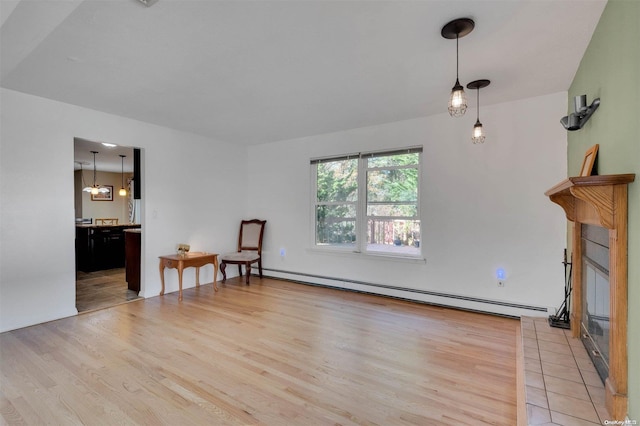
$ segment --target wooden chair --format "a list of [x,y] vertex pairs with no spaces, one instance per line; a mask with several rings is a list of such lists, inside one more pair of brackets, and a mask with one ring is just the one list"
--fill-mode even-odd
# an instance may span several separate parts
[[95,220],[95,224],[98,225],[118,225],[118,218],[96,218]]
[[239,276],[242,276],[242,265],[245,265],[246,277],[246,284],[249,285],[249,279],[251,271],[251,266],[254,262],[258,264],[259,275],[262,279],[262,269],[261,256],[263,237],[266,220],[252,219],[254,220],[243,220],[240,227],[237,250],[236,252],[224,254],[221,257],[220,271],[223,275],[222,283],[226,281],[226,264],[238,264]]

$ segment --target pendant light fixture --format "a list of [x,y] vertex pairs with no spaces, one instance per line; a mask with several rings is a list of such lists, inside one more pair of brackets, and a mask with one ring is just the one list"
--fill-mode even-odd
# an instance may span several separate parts
[[121,188],[119,191],[119,195],[121,196],[125,196],[127,195],[127,191],[124,186],[124,179],[123,162],[126,155],[119,154],[121,155],[119,155],[121,158],[121,171],[122,183]]
[[109,192],[109,189],[104,187],[100,187],[96,182],[96,157],[97,151],[89,151],[93,154],[94,160],[93,182],[93,186],[88,186],[84,188],[83,189],[84,192],[89,192],[93,195],[96,195],[100,193],[105,193]]
[[467,107],[466,95],[463,87],[459,81],[459,51],[458,46],[459,38],[463,37],[470,33],[474,28],[475,24],[474,21],[468,18],[459,18],[448,23],[442,28],[441,33],[442,37],[449,39],[456,39],[456,81],[452,89],[448,106],[449,114],[453,117],[460,117],[465,114]]
[[486,87],[490,84],[490,80],[482,79],[481,80],[471,81],[467,86],[468,89],[473,89],[477,90],[477,120],[473,128],[472,141],[475,144],[482,144],[485,140],[485,136],[482,124],[479,119],[479,95],[480,89]]

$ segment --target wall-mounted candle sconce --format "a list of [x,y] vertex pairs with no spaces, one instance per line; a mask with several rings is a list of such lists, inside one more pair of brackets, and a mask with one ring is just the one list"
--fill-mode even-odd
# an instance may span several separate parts
[[574,106],[575,112],[563,117],[560,121],[563,126],[566,130],[573,131],[581,129],[584,126],[591,116],[600,105],[600,99],[596,98],[589,107],[586,105],[587,101],[586,95],[579,95],[574,98]]

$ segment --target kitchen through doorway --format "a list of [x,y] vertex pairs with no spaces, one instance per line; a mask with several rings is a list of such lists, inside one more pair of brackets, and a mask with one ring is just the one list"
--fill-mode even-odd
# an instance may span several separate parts
[[101,309],[140,299],[141,241],[142,226],[140,218],[141,199],[140,194],[140,149],[75,137],[74,142],[74,184],[76,291],[76,307],[79,313]]

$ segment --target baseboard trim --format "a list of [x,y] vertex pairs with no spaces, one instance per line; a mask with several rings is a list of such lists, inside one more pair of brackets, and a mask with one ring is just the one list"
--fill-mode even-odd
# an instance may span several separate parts
[[285,279],[303,284],[328,287],[352,291],[379,295],[435,305],[455,308],[478,312],[495,314],[510,317],[518,318],[523,315],[534,316],[544,316],[548,314],[548,309],[544,307],[474,297],[419,289],[401,287],[350,279],[298,272],[267,268],[263,268],[263,275],[277,279]]

